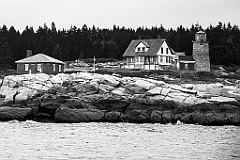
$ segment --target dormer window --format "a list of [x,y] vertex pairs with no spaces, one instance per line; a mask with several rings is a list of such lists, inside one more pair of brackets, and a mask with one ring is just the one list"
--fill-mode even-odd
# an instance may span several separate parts
[[150,47],[147,42],[141,41],[143,42],[139,42],[135,47],[135,52],[147,52]]

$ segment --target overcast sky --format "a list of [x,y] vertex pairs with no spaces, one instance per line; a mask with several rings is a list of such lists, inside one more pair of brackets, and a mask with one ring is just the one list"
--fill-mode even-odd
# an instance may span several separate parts
[[179,24],[189,28],[198,21],[200,25],[204,28],[208,27],[211,24],[215,26],[219,21],[225,23],[231,22],[229,23],[240,26],[240,0],[0,0],[0,26],[7,25],[7,27],[14,26],[16,30],[24,30],[26,26],[33,26],[34,30],[46,23],[49,28],[54,21],[58,30],[67,29],[74,25],[80,29],[85,24],[89,27],[95,26],[101,28],[112,28],[114,24],[123,27],[135,29],[140,26],[149,27],[162,25],[167,29],[171,28],[176,29]]

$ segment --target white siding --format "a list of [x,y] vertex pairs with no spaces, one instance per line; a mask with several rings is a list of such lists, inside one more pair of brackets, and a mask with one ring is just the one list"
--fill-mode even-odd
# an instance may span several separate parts
[[[174,57],[175,56],[171,54],[171,51],[169,47],[166,42],[165,40],[162,45],[157,54],[158,56],[158,63],[161,65],[171,65],[171,63],[168,63],[171,61],[166,62],[168,61],[165,60],[170,59],[170,57]],[[167,51],[168,49],[168,53],[167,55]],[[163,54],[162,52],[163,50]],[[162,58],[162,62],[161,60]]]
[[[141,42],[136,46],[135,51],[136,52],[145,52],[150,48],[148,48]],[[139,47],[140,49],[141,50],[138,49]],[[144,47],[144,51],[143,49]]]

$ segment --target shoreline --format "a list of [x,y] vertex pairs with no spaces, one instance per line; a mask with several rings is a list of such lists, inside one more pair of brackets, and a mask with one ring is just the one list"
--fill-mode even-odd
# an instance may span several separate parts
[[122,77],[119,75],[97,74],[79,72],[81,73],[49,75],[45,74],[21,75],[11,75],[4,77],[0,91],[0,121],[18,120],[22,121],[27,120],[31,120],[43,122],[64,123],[97,122],[118,122],[141,123],[160,123],[164,124],[171,123],[175,124],[178,121],[189,124],[210,125],[240,125],[240,99],[239,86],[233,85],[225,85],[221,83],[197,84],[193,83],[177,84],[172,84],[157,80],[147,78],[131,77]]

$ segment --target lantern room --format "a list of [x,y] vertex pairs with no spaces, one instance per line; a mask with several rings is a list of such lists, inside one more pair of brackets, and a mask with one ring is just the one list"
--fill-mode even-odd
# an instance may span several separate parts
[[200,31],[196,33],[195,36],[195,41],[198,42],[206,42],[206,33],[202,31]]

